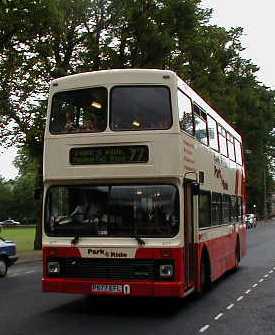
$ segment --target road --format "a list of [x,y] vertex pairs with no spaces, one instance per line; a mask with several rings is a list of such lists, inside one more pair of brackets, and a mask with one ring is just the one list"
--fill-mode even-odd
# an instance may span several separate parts
[[0,333],[11,335],[31,334],[35,335],[49,334],[54,335],[71,334],[159,334],[177,334],[181,335],[198,334],[210,334],[225,335],[229,334],[252,335],[275,335],[275,219],[270,223],[261,225],[248,233],[249,244],[247,257],[242,261],[240,269],[235,273],[227,275],[216,283],[210,292],[201,297],[191,297],[180,302],[175,301],[144,299],[125,300],[109,299],[95,299],[72,295],[54,294],[45,294],[41,292],[41,263],[18,264],[10,269],[7,277],[0,280]]

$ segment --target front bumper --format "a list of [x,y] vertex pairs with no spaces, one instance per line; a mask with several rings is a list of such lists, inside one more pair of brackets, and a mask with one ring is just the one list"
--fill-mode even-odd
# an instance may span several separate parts
[[18,256],[14,255],[16,256],[8,256],[8,264],[7,262],[8,266],[14,265],[13,264],[18,260]]
[[[159,282],[137,281],[124,281],[96,280],[98,281],[90,280],[74,279],[52,278],[42,278],[42,288],[44,292],[69,293],[81,294],[85,295],[104,296],[124,296],[147,297],[184,297],[184,283],[176,281],[177,282]],[[130,288],[127,294],[122,293],[102,292],[92,292],[92,285],[126,285]]]

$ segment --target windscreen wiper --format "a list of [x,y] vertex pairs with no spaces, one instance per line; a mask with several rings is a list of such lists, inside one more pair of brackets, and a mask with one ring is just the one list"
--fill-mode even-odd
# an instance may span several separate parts
[[71,244],[74,245],[78,244],[79,243],[80,235],[78,232],[73,238],[71,241]]
[[137,240],[138,244],[138,245],[143,246],[145,245],[145,241],[140,237],[139,236],[135,236],[133,237]]
[[131,237],[135,239],[138,243],[139,247],[140,245],[141,247],[145,245],[145,242],[138,234],[137,224],[135,220],[134,222],[134,228],[133,235]]
[[145,241],[140,237],[137,235],[132,235],[131,237],[135,239],[138,243],[139,246],[144,246],[145,245]]

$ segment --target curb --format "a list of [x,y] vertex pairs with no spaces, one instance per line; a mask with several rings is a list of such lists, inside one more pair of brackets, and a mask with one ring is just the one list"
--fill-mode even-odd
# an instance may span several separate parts
[[18,259],[16,263],[14,264],[22,264],[35,263],[42,262],[42,258],[36,259],[25,259],[19,256],[18,255]]
[[26,254],[22,253],[23,254],[17,253],[18,259],[16,263],[17,264],[31,263],[42,262],[42,252],[38,251],[34,252],[31,252]]

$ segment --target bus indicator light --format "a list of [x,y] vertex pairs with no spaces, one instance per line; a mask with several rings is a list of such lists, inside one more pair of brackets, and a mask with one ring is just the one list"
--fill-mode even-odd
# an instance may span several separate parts
[[174,272],[173,265],[171,264],[162,264],[164,265],[160,265],[160,277],[163,278],[169,278],[173,276]]

